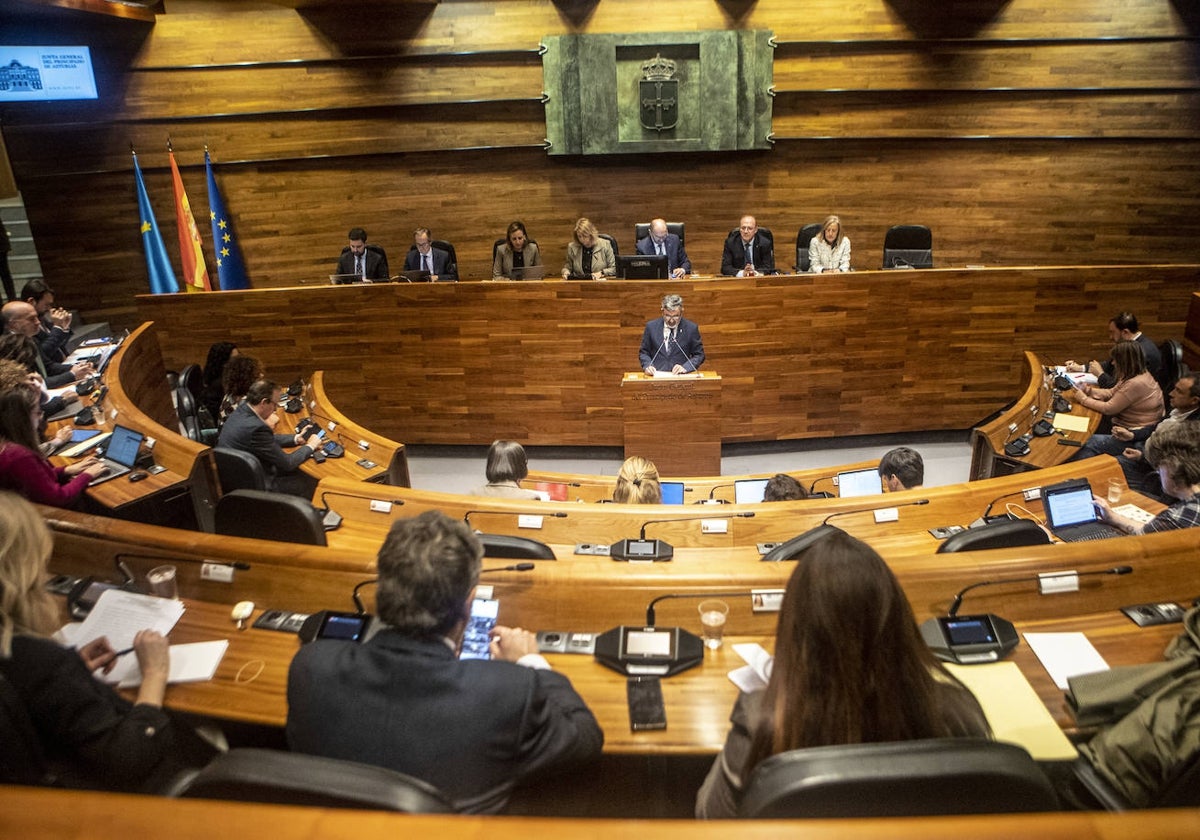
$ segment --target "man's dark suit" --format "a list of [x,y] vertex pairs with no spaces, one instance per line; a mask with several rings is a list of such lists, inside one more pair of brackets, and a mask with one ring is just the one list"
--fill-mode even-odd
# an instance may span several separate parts
[[[382,250],[375,250],[371,247],[367,247],[364,254],[365,264],[365,277],[370,280],[389,280],[390,276],[386,257]],[[347,247],[342,253],[338,261],[335,273],[344,275],[357,274],[355,270],[355,256]]]
[[669,341],[664,339],[664,319],[660,317],[647,323],[644,332],[639,354],[642,371],[652,365],[657,371],[670,372],[676,364],[680,364],[689,372],[697,370],[705,359],[701,336],[697,324],[682,318]]
[[[743,270],[747,264],[745,244],[738,231],[734,231],[726,240],[722,260],[722,275],[733,276]],[[772,274],[776,273],[773,251],[773,241],[764,236],[760,229],[752,241],[753,264],[758,274]]]
[[312,453],[312,449],[305,444],[288,453],[283,451],[282,446],[293,446],[296,438],[292,435],[275,435],[266,424],[253,410],[248,403],[242,402],[227,418],[221,429],[217,446],[225,448],[240,450],[254,455],[262,464],[267,475],[268,489],[310,499],[316,482],[297,470]]
[[[450,257],[449,253],[438,248],[432,246],[429,255],[432,265],[431,274],[438,276],[439,280],[451,280],[456,279],[455,275],[449,271],[450,265]],[[425,270],[420,252],[414,248],[410,248],[404,264],[404,271]]]
[[288,681],[287,741],[294,751],[373,764],[409,774],[435,785],[464,812],[493,813],[503,807],[516,784],[548,770],[598,757],[604,738],[595,718],[564,676],[503,661],[458,660],[443,638],[417,639],[386,628],[363,644],[323,639],[301,647],[291,664]]
[[[1161,370],[1162,362],[1160,350],[1154,342],[1143,333],[1139,333],[1135,340],[1142,349],[1145,357],[1147,369],[1153,377],[1158,378]],[[1113,388],[1116,383],[1113,364],[1110,358],[1102,363],[1103,372],[1097,379],[1097,386],[1103,388]]]
[[[667,233],[663,243],[665,253],[668,259],[668,271],[673,271],[677,268],[683,268],[686,274],[691,272],[691,264],[680,237],[675,234]],[[637,253],[648,256],[657,254],[656,245],[651,235],[637,241],[636,249]]]

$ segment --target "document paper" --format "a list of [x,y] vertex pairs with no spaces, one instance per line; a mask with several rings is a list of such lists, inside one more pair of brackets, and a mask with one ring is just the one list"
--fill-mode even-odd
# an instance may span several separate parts
[[1109,666],[1082,632],[1070,632],[1068,633],[1025,633],[1024,638],[1055,682],[1056,686],[1064,691],[1068,689],[1068,679],[1082,674],[1108,670]]

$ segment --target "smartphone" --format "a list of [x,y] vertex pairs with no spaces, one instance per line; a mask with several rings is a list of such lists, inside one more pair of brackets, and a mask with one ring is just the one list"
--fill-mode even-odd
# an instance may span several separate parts
[[631,731],[656,730],[665,730],[667,725],[660,678],[655,676],[638,676],[627,679],[627,694]]
[[470,615],[464,634],[460,655],[460,659],[490,659],[490,635],[498,616],[498,599],[475,598],[472,603]]

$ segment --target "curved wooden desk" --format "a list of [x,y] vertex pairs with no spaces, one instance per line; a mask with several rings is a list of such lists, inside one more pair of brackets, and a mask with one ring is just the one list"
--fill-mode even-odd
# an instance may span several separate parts
[[[308,414],[325,430],[330,439],[339,442],[346,450],[343,458],[327,458],[322,464],[310,459],[301,466],[304,471],[319,480],[331,476],[409,487],[411,482],[404,445],[378,434],[344,415],[330,400],[325,390],[324,371],[317,370],[305,386],[304,403]],[[360,462],[364,459],[376,465],[368,466]]]

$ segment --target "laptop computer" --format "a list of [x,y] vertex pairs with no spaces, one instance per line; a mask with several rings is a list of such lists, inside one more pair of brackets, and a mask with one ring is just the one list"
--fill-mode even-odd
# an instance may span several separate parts
[[769,479],[743,479],[734,481],[734,488],[735,504],[760,503],[764,501],[764,492]]
[[540,280],[544,279],[545,273],[545,265],[539,265],[516,267],[512,269],[512,280]]
[[363,276],[356,274],[330,274],[329,278],[331,285],[340,285],[360,283],[364,282]]
[[684,482],[662,481],[660,485],[663,504],[676,505],[684,505]]
[[877,468],[836,473],[835,482],[839,489],[838,495],[842,498],[882,494],[882,482]]
[[1093,492],[1087,479],[1070,479],[1057,484],[1043,487],[1041,491],[1043,506],[1049,528],[1055,536],[1066,542],[1088,541],[1124,536],[1122,531],[1100,520],[1093,499]]
[[400,275],[407,282],[430,282],[432,276],[430,272],[422,269],[403,270]]
[[139,452],[144,439],[144,434],[119,425],[115,425],[108,440],[104,454],[99,460],[107,467],[108,472],[90,481],[93,486],[127,474],[133,470]]

